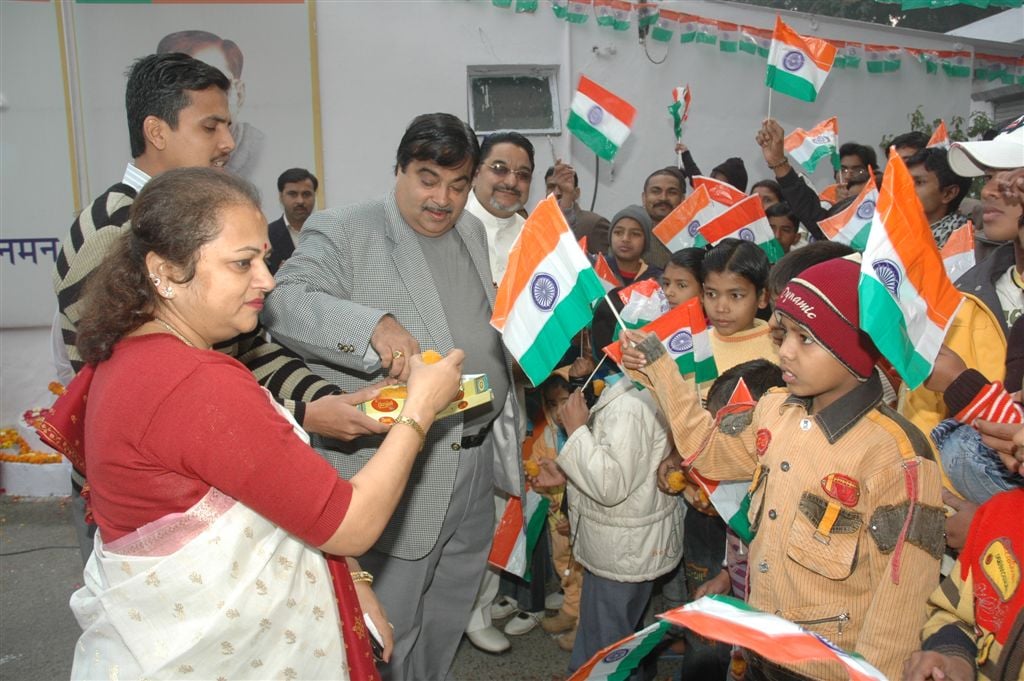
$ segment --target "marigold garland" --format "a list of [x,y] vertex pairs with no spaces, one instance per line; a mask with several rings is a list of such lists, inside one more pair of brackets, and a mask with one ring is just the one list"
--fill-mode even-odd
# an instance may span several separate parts
[[[35,465],[60,463],[63,458],[60,454],[34,451],[15,428],[0,429],[0,450],[17,450],[16,452],[0,451],[0,461],[14,463],[37,464]],[[35,427],[37,421],[43,417],[45,409],[30,409],[23,414],[24,421],[31,427]],[[48,390],[55,395],[59,396],[64,393],[65,387],[57,381],[49,382]]]

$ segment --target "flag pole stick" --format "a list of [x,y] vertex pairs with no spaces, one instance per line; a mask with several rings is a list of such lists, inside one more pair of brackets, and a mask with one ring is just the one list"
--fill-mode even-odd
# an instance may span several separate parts
[[768,101],[767,112],[767,118],[771,118],[771,110],[772,96],[773,88],[769,87]]
[[552,157],[552,165],[558,162],[559,158],[556,151],[554,143],[552,139],[551,135],[547,135],[547,139]]
[[600,158],[595,152],[595,166],[594,189],[592,197],[591,205],[589,210],[592,212],[596,203],[596,198],[597,194],[598,186],[600,163]]
[[[682,152],[677,149],[676,153],[677,159],[677,168],[681,171],[683,168]],[[677,137],[677,144],[681,143],[681,139]]]
[[590,383],[593,378],[604,362],[607,358],[607,354],[602,354],[602,358],[598,363],[595,368],[581,388],[581,390],[585,390]]

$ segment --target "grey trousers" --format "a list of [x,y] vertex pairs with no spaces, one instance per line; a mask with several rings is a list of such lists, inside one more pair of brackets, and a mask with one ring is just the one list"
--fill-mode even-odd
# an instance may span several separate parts
[[480,447],[462,450],[451,499],[437,544],[427,556],[418,560],[403,560],[372,550],[359,559],[361,566],[375,575],[374,590],[394,627],[395,647],[390,663],[380,667],[383,681],[440,681],[446,678],[468,621],[486,563],[494,529],[493,477],[493,438],[489,436]]
[[616,581],[604,578],[584,570],[578,629],[568,668],[570,674],[580,668],[595,654],[603,648],[616,642],[638,630],[644,616],[653,588],[654,580],[634,583]]

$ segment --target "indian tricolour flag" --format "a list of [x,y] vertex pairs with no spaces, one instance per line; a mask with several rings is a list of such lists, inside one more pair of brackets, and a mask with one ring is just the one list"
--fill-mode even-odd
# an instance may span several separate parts
[[633,106],[584,76],[581,76],[578,88],[572,102],[567,128],[602,159],[612,160],[619,149],[629,135],[636,113]]
[[636,329],[643,327],[662,316],[669,308],[669,303],[656,279],[646,279],[619,290],[618,295],[624,306],[619,315],[627,328]]
[[966,78],[971,76],[972,70],[972,56],[971,52],[963,51],[939,51],[940,65],[943,71],[948,77],[961,78]]
[[[701,488],[719,515],[747,544],[753,539],[748,516],[749,506],[748,492],[751,484],[751,480],[715,481],[700,475],[697,471],[691,468],[688,473]],[[723,418],[729,415],[751,411],[757,404],[741,376],[728,402],[716,415],[716,423],[720,423]],[[689,467],[700,453],[699,451],[683,463]]]
[[569,0],[567,7],[567,13],[565,19],[570,23],[576,23],[581,24],[586,22],[592,12],[593,0]]
[[872,172],[869,167],[869,181],[865,183],[855,201],[840,212],[828,218],[819,221],[819,226],[829,240],[849,245],[853,249],[862,253],[866,247],[878,198],[878,193]]
[[622,286],[622,283],[612,269],[603,254],[599,253],[596,257],[594,268],[597,275],[606,292]]
[[896,71],[900,69],[902,49],[896,46],[865,45],[865,54],[866,70],[870,73],[879,73]]
[[914,181],[901,158],[891,150],[862,262],[858,290],[861,328],[867,332],[877,347],[899,373],[911,390],[919,387],[930,374],[940,347],[963,299],[947,275],[928,223],[914,189]]
[[727,183],[713,178],[702,176],[695,176],[691,178],[694,189],[705,188],[712,202],[722,209],[728,208],[747,198],[748,195]]
[[777,17],[769,56],[765,83],[770,88],[804,101],[814,102],[831,69],[836,53],[836,48],[830,43],[822,39],[800,35]]
[[488,562],[498,568],[530,581],[530,574],[528,557],[533,555],[533,550],[546,524],[547,512],[550,501],[529,488],[522,499],[518,497],[510,497],[495,532]]
[[829,206],[835,205],[838,201],[837,193],[839,186],[838,182],[825,187],[818,195],[820,202]]
[[839,167],[838,142],[838,125],[836,116],[820,123],[809,131],[798,128],[784,138],[785,151],[808,173],[814,173],[821,159],[830,159],[833,170],[838,171]]
[[568,348],[573,337],[593,319],[592,303],[604,295],[604,289],[590,262],[578,246],[555,199],[552,194],[539,203],[524,225],[509,253],[508,266],[497,291],[491,325],[502,334],[505,345],[535,386],[546,379]]
[[594,0],[594,6],[597,16],[597,23],[602,26],[610,27],[618,31],[628,30],[630,26],[630,18],[632,11],[632,4],[625,0]]
[[742,25],[740,29],[739,43],[738,47],[739,51],[759,56],[765,59],[769,55],[772,37],[772,33],[770,30]]
[[669,112],[673,119],[674,130],[677,141],[681,141],[682,129],[682,123],[688,119],[688,113],[691,102],[691,94],[688,84],[684,87],[679,87],[673,88],[672,95],[673,102],[668,108]]
[[722,595],[709,595],[660,615],[663,619],[712,639],[747,648],[773,662],[785,665],[795,665],[810,660],[836,661],[844,666],[851,681],[885,681],[887,677],[857,654],[847,652],[817,634],[808,631],[788,620],[759,610],[739,599]]
[[723,21],[717,21],[719,44],[719,50],[723,52],[738,52],[739,28],[737,24]]
[[699,231],[702,226],[723,212],[710,198],[706,187],[701,185],[654,228],[653,233],[671,252],[690,247],[702,247],[708,244]]
[[701,227],[699,231],[710,244],[714,245],[726,238],[737,238],[755,243],[766,253],[770,262],[774,263],[784,255],[782,248],[776,239],[767,218],[759,195],[755,194],[740,201]]
[[[710,338],[699,299],[694,298],[668,311],[652,322],[640,328],[641,332],[654,333],[658,337],[683,376],[693,376],[697,384],[713,380],[718,376],[717,368],[712,354]],[[614,342],[602,348],[604,352],[617,363],[622,362],[621,343]]]
[[940,122],[928,141],[927,148],[941,148],[948,151],[950,148],[950,141],[947,127],[943,119]]
[[669,42],[680,27],[682,14],[668,9],[660,9],[657,21],[651,28],[650,35],[652,39],[662,42]]
[[944,267],[951,281],[956,282],[962,275],[976,264],[974,240],[974,225],[969,219],[964,225],[953,231],[940,251]]
[[667,621],[657,621],[647,627],[613,644],[602,649],[574,673],[567,681],[622,681],[629,678],[631,673],[661,641],[671,626]]

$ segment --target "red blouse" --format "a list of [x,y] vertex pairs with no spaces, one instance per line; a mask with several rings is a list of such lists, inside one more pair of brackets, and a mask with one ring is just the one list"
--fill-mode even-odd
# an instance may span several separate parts
[[334,468],[293,433],[292,426],[277,412],[248,369],[224,353],[192,349],[167,333],[125,338],[116,345],[110,359],[97,365],[86,408],[85,447],[88,452],[88,472],[94,516],[107,544],[167,514],[186,511],[215,487],[309,544],[318,547],[331,537],[346,513],[353,492],[350,483],[338,476]]

